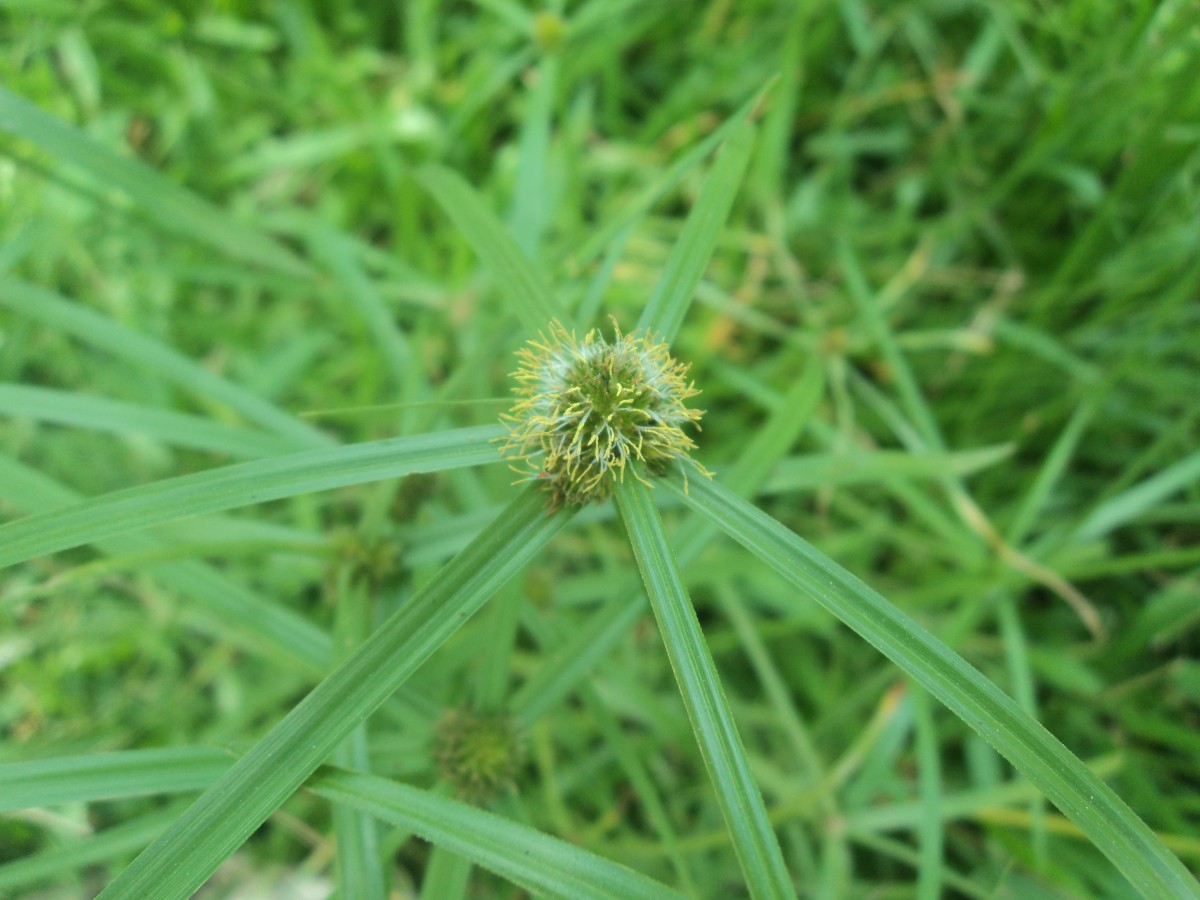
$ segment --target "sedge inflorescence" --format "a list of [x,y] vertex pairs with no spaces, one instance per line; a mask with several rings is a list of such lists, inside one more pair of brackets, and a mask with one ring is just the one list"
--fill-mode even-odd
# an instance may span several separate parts
[[449,710],[436,725],[434,751],[440,774],[450,782],[461,799],[473,803],[484,803],[505,789],[513,787],[523,759],[522,746],[515,722],[507,715],[477,711],[468,708]]
[[685,378],[689,367],[674,360],[666,344],[646,336],[622,335],[618,327],[611,342],[594,329],[581,340],[556,321],[518,353],[520,368],[514,374],[520,399],[504,419],[510,428],[503,452],[522,461],[517,471],[545,482],[552,494],[554,506],[579,505],[607,498],[628,468],[636,478],[648,484],[642,473],[661,474],[671,462],[690,462],[688,454],[696,446],[682,428],[697,424],[704,411],[686,407],[684,401],[700,393]]

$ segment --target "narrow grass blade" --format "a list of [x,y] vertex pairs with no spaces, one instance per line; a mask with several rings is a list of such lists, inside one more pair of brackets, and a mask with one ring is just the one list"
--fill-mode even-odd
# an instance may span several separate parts
[[[330,654],[330,638],[309,620],[282,605],[269,601],[204,562],[161,562],[148,570],[157,581],[177,591],[195,606],[188,618],[201,620],[201,628],[223,640],[232,640],[250,653],[269,656],[314,674],[324,674],[328,669]],[[81,503],[82,497],[38,471],[0,454],[0,497],[18,509],[46,511]],[[127,534],[97,542],[97,548],[110,557],[158,550],[167,545],[162,538],[149,534]]]
[[1095,539],[1104,535],[1145,513],[1174,493],[1195,482],[1200,480],[1200,452],[1196,452],[1178,461],[1129,489],[1100,503],[1079,527],[1075,535],[1077,540],[1084,541]]
[[[580,685],[578,693],[586,711],[598,727],[601,740],[615,756],[636,796],[636,800],[651,828],[661,842],[674,870],[678,887],[688,896],[698,896],[699,892],[687,861],[678,848],[678,834],[660,794],[660,787],[654,783],[632,735],[626,734],[618,720],[618,716],[590,685]],[[566,645],[566,631],[549,618],[530,607],[523,623],[543,652]],[[526,721],[523,726],[532,725],[532,721]]]
[[587,328],[599,315],[605,295],[611,284],[617,266],[635,229],[631,226],[616,235],[609,245],[594,275],[590,280],[586,291],[576,310],[574,318],[578,325]]
[[529,11],[513,0],[474,0],[474,5],[486,10],[507,23],[514,33],[523,37],[529,34],[533,29],[533,17]]
[[985,469],[1010,457],[1015,448],[1011,443],[965,451],[912,453],[888,450],[829,454],[810,454],[781,460],[762,491],[769,494],[842,485],[944,478],[948,473],[963,476]]
[[[792,747],[792,752],[800,761],[807,779],[815,785],[826,778],[826,765],[808,726],[796,706],[796,699],[760,632],[760,618],[735,590],[729,579],[722,579],[714,584],[715,597],[724,614],[733,626],[742,650],[746,655],[755,673],[773,713],[775,727],[784,733]],[[829,793],[822,800],[825,814],[837,813]]]
[[[811,733],[811,728],[797,708],[796,693],[788,683],[759,632],[763,617],[736,592],[727,577],[713,584],[714,596],[737,635],[740,647],[748,659],[773,715],[772,730],[778,730],[791,746],[791,753],[799,764],[803,785],[833,785],[827,778],[826,765]],[[829,829],[822,837],[823,851],[819,862],[805,837],[797,834],[796,823],[784,824],[776,816],[774,823],[780,827],[782,841],[791,853],[792,872],[798,883],[809,884],[845,880],[851,850],[841,829]],[[829,821],[842,816],[834,797],[834,790],[829,790],[805,803],[806,811],[815,811]],[[822,896],[821,889],[815,889],[814,896]]]
[[[338,805],[333,811],[333,818],[337,857],[336,873],[339,896],[359,900],[384,900],[387,896],[384,874],[384,863],[380,853],[378,827],[373,818],[361,812]],[[360,723],[337,751],[335,758],[339,764],[352,765],[358,768],[363,766],[367,757],[368,746],[364,729],[366,723]]]
[[504,432],[500,426],[484,426],[410,437],[390,439],[253,461],[173,478],[96,497],[63,509],[34,515],[0,527],[0,568],[40,556],[132,531],[144,530],[180,518],[230,509],[323,490],[381,480],[419,472],[432,472],[498,461],[499,455],[493,440]]
[[279,177],[289,170],[312,171],[319,167],[343,163],[344,159],[369,147],[385,149],[399,156],[400,148],[429,143],[439,135],[438,124],[429,113],[419,108],[411,107],[398,115],[382,109],[377,110],[378,118],[369,118],[345,125],[310,130],[300,133],[262,139],[231,159],[221,168],[227,183],[245,183],[266,177]]
[[[986,808],[1006,808],[1025,804],[1042,794],[1022,776],[1010,780],[944,795],[938,812],[946,822],[975,818],[980,811]],[[925,813],[921,802],[917,800],[872,806],[846,812],[845,819],[846,828],[859,833],[903,830],[917,827]],[[1108,777],[1120,771],[1124,762],[1118,755],[1097,758],[1087,765],[1099,778]]]
[[938,900],[942,895],[944,872],[944,844],[943,819],[940,810],[942,799],[942,786],[940,752],[932,704],[927,691],[915,686],[910,693],[914,711],[918,773],[918,790],[921,802],[922,816],[918,828],[919,854],[917,894],[918,900]]
[[524,586],[512,585],[494,599],[488,612],[488,622],[483,631],[487,638],[479,652],[480,658],[472,682],[472,689],[474,708],[486,712],[503,712],[510,690],[510,681],[514,670],[513,660],[518,638],[520,613],[525,600]]
[[292,275],[307,275],[312,269],[282,245],[136,160],[118,153],[24,99],[0,86],[0,130],[30,141],[54,159],[77,167],[106,189],[119,188],[148,216],[169,230],[217,249],[233,258]]
[[[177,809],[160,810],[88,836],[72,843],[0,865],[0,897],[39,896],[31,892],[15,893],[16,889],[43,882],[58,882],[83,868],[123,858],[147,845],[167,828],[172,820],[180,814]],[[64,893],[57,896],[72,896]]]
[[647,487],[632,478],[617,486],[616,500],[680,690],[748,886],[753,898],[790,898],[796,894],[775,834],[768,820],[762,797],[751,776],[746,754],[721,687],[719,677],[660,518]]
[[[1015,602],[1011,595],[1002,594],[997,605],[997,621],[1005,652],[1006,664],[1010,680],[1010,692],[1020,707],[1034,719],[1038,719],[1036,684],[1030,661],[1027,643]],[[1045,821],[1046,817],[1046,800],[1040,794],[1031,803],[1031,836],[1036,860],[1041,864],[1047,860],[1047,851]]]
[[59,804],[203,790],[232,765],[233,757],[219,750],[201,747],[125,751],[24,762],[0,764],[0,812]]
[[554,193],[549,184],[551,176],[549,161],[554,103],[558,80],[558,61],[554,55],[546,55],[540,61],[536,79],[528,91],[524,118],[521,127],[515,189],[511,217],[511,231],[516,242],[529,259],[537,261],[546,226],[551,219],[550,203]]
[[356,257],[354,242],[329,227],[315,227],[311,235],[311,244],[314,255],[322,262],[336,280],[350,304],[354,307],[371,338],[376,342],[395,385],[406,393],[406,398],[412,399],[409,376],[412,355],[407,338],[398,325],[379,289],[364,270]]
[[325,769],[308,786],[318,795],[375,815],[385,821],[404,828],[441,847],[448,848],[535,894],[572,900],[659,900],[683,897],[675,891],[636,872],[562,840],[473,807],[382,778]]
[[689,507],[700,512],[789,581],[806,597],[814,600],[871,643],[984,738],[1054,802],[1147,898],[1200,898],[1200,885],[1136,814],[1060,742],[975,669],[900,609],[767,515],[715,483],[695,479],[688,492],[670,481],[665,486]]
[[426,188],[455,224],[495,279],[506,299],[525,328],[533,335],[545,329],[548,323],[562,312],[550,286],[494,213],[462,178],[450,170],[431,165],[421,169],[418,180]]
[[640,331],[652,333],[669,343],[676,336],[713,252],[740,185],[754,145],[755,128],[747,122],[741,122],[733,129],[702,190],[667,261],[662,275],[637,324]]
[[381,625],[346,662],[339,666],[216,783],[159,839],[146,850],[100,896],[114,898],[170,900],[189,897],[328,756],[357,723],[363,721],[442,645],[480,606],[524,566],[571,519],[569,510],[547,515],[544,494],[533,486],[520,493],[495,522],[440,571],[434,580]]
[[489,110],[517,79],[537,61],[539,55],[536,45],[531,42],[522,42],[523,44],[498,60],[490,69],[485,81],[477,85],[448,111],[448,119],[440,133],[440,139],[431,150],[430,157],[436,159],[445,158],[463,139],[478,116],[485,110]]
[[789,189],[786,177],[790,165],[797,164],[792,148],[796,112],[806,78],[809,55],[805,40],[811,40],[809,20],[815,11],[814,7],[798,4],[793,7],[790,24],[779,45],[778,80],[763,120],[763,134],[752,171],[757,197],[769,208],[786,204]]
[[295,449],[295,443],[277,435],[229,425],[202,417],[85,394],[17,384],[0,384],[0,414],[45,422],[123,434],[139,434],[151,437],[171,445],[227,454],[239,458],[257,458],[282,454]]
[[[359,811],[340,806],[332,809],[337,858],[336,871],[338,896],[358,900],[385,900],[387,893],[379,845],[378,826],[373,818]],[[343,569],[338,579],[339,589],[336,598],[334,638],[334,657],[336,665],[343,663],[370,634],[372,615],[372,592],[360,585]],[[357,723],[348,737],[335,749],[334,760],[341,767],[363,772],[370,772],[368,722]]]
[[527,728],[571,693],[644,614],[645,601],[635,579],[624,580],[613,589],[623,599],[618,602],[610,602],[586,620],[584,626],[564,638],[560,645],[548,653],[548,660],[514,694],[510,702],[522,727]]
[[881,308],[881,295],[871,288],[851,245],[845,238],[837,242],[837,256],[849,291],[866,323],[867,331],[878,346],[886,362],[909,419],[915,424],[925,444],[935,450],[946,449],[934,415],[907,360],[901,350]]
[[1052,365],[1082,384],[1086,385],[1100,382],[1102,377],[1107,378],[1109,373],[1105,373],[1098,367],[1072,352],[1049,335],[1021,321],[1017,321],[1003,314],[998,314],[993,323],[994,332],[998,342],[1021,350]]
[[647,821],[658,837],[671,861],[678,885],[688,896],[696,896],[700,893],[684,856],[680,851],[677,831],[659,793],[662,788],[655,783],[646,767],[647,761],[642,759],[630,738],[622,728],[615,713],[591,686],[585,685],[578,691],[584,707],[597,724],[604,743],[611,749],[625,774]]
[[[434,846],[426,865],[421,884],[420,900],[466,900],[473,865],[471,861],[441,846]],[[334,808],[351,809],[345,805]],[[367,815],[366,813],[354,811],[358,815]]]
[[1078,444],[1099,406],[1098,399],[1092,398],[1079,405],[1074,412],[1043,462],[1031,487],[1021,502],[1007,532],[1006,538],[1011,545],[1018,546],[1024,543],[1053,490],[1068,467]]
[[211,372],[167,345],[128,329],[95,311],[44,289],[13,279],[0,277],[0,305],[78,339],[136,365],[142,366],[189,392],[211,398],[226,405],[250,421],[293,440],[296,449],[327,446],[333,443],[330,437],[251,392]]
[[[992,808],[978,810],[974,818],[981,823],[1009,827],[1020,830],[1028,830],[1032,824],[1032,817],[1027,810]],[[1200,839],[1195,838],[1195,831],[1183,834],[1177,833],[1159,833],[1158,836],[1165,846],[1181,857],[1200,861]],[[1071,821],[1059,815],[1048,815],[1045,822],[1046,830],[1054,834],[1079,839],[1086,839],[1086,835]]]
[[680,183],[686,175],[698,165],[736,130],[744,126],[768,89],[768,85],[737,110],[728,120],[670,165],[660,178],[644,190],[633,200],[627,204],[621,213],[608,219],[590,240],[570,258],[573,268],[582,268],[596,256],[602,253],[618,235],[639,220],[647,211]]

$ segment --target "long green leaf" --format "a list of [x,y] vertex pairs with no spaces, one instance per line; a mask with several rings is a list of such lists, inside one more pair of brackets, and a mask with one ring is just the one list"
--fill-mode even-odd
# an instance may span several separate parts
[[293,440],[296,449],[326,446],[334,443],[329,436],[284,411],[250,391],[219,376],[163,343],[128,329],[95,311],[51,292],[15,279],[0,277],[0,305],[137,365],[144,367],[187,391],[217,400],[251,421]]
[[1148,511],[1174,493],[1200,480],[1200,451],[1187,456],[1125,491],[1100,503],[1078,528],[1075,537],[1081,541],[1092,540],[1107,534]]
[[[772,85],[768,84],[745,103],[714,131],[688,150],[666,169],[660,177],[631,200],[623,204],[620,212],[606,220],[589,240],[569,257],[572,268],[581,269],[595,257],[600,254],[623,232],[639,220],[646,212],[679,184],[684,178],[736,130],[747,122]],[[603,4],[592,4],[599,8]]]
[[925,445],[935,450],[945,450],[944,442],[934,414],[882,310],[880,293],[872,289],[850,242],[842,236],[837,243],[837,257],[846,281],[846,287],[866,324],[867,332],[879,347],[896,387],[908,418],[916,426]]
[[[39,896],[33,892],[16,893],[16,889],[40,882],[63,881],[73,873],[86,867],[122,858],[143,848],[166,829],[173,818],[178,816],[179,810],[169,808],[160,810],[52,849],[0,865],[0,897]],[[73,896],[64,892],[58,896]]]
[[327,757],[356,724],[364,720],[444,643],[479,607],[525,565],[570,519],[569,510],[547,515],[544,494],[532,486],[521,493],[491,526],[440,571],[431,583],[399,609],[194,804],[163,836],[148,848],[100,895],[110,900],[115,898],[168,900],[189,897]]
[[649,488],[632,478],[618,485],[615,497],[682,696],[752,897],[757,898],[790,898],[796,893],[758,789],[753,780],[744,749],[723,692],[713,660],[665,533],[664,526],[650,495]]
[[[607,750],[611,750],[634,793],[638,804],[650,827],[661,842],[672,864],[679,888],[691,897],[699,894],[689,864],[678,849],[678,834],[661,795],[662,787],[656,784],[635,744],[637,736],[626,733],[621,726],[618,715],[590,685],[580,685],[578,691],[586,713],[599,729],[599,736]],[[552,617],[544,616],[536,609],[526,608],[522,623],[543,652],[564,646],[568,631],[557,624]],[[521,725],[532,724],[522,716],[517,720]],[[512,709],[520,709],[513,703]]]
[[715,483],[695,479],[689,491],[669,482],[667,488],[692,509],[702,513],[791,583],[806,597],[814,600],[871,643],[984,738],[1054,802],[1147,898],[1200,898],[1200,884],[1131,809],[1059,741],[963,659],[882,596],[766,514]]
[[1008,528],[1006,539],[1011,546],[1019,546],[1026,540],[1053,490],[1067,469],[1082,436],[1099,407],[1099,402],[1094,398],[1090,398],[1078,406],[1043,461],[1032,485],[1022,500]]
[[964,451],[915,453],[883,450],[842,453],[808,454],[781,459],[762,492],[768,494],[841,485],[943,478],[946,474],[967,475],[991,466],[1011,456],[1015,446],[1007,444]]
[[918,900],[937,900],[942,894],[944,876],[944,841],[943,822],[940,810],[943,795],[939,746],[933,707],[927,692],[915,686],[910,695],[914,712],[918,774],[918,788],[922,809],[922,816],[918,828],[919,853],[917,895]]
[[547,225],[551,218],[551,200],[554,195],[549,183],[552,177],[549,161],[555,95],[557,90],[559,65],[555,55],[545,55],[540,61],[536,79],[528,92],[525,113],[521,128],[515,190],[510,218],[513,238],[531,260],[538,260],[540,245]]
[[357,258],[354,242],[341,233],[329,227],[313,227],[309,237],[315,255],[329,271],[351,305],[355,307],[368,332],[377,344],[395,385],[405,392],[405,399],[413,399],[410,375],[413,355],[406,336],[376,284],[365,271]]
[[[387,893],[379,844],[378,825],[373,818],[359,811],[336,805],[332,812],[337,858],[336,868],[337,892],[340,897],[358,900],[385,900]],[[373,592],[343,571],[338,578],[334,634],[334,658],[338,664],[349,658],[370,633],[373,605]],[[334,760],[339,766],[363,772],[370,772],[368,723],[364,721],[357,724],[334,752]]]
[[256,458],[281,454],[295,449],[295,443],[277,435],[230,425],[202,417],[85,394],[42,387],[13,384],[0,384],[0,414],[39,421],[124,434],[144,434],[172,445],[228,454],[240,458]]
[[79,168],[105,189],[119,188],[148,216],[169,230],[213,247],[234,258],[293,275],[307,275],[312,270],[283,246],[259,231],[245,224],[133,158],[124,156],[22,98],[0,86],[0,130],[30,141],[51,157]]
[[226,510],[307,493],[381,480],[419,472],[431,472],[498,461],[498,451],[492,440],[503,433],[501,426],[484,426],[410,437],[390,439],[253,461],[173,478],[96,497],[63,509],[34,515],[0,527],[0,568],[43,555],[132,531],[141,530],[184,517]]
[[735,128],[713,167],[676,243],[672,249],[660,278],[642,313],[638,326],[639,330],[652,333],[669,342],[677,335],[713,252],[743,178],[754,145],[755,129],[749,122],[741,122]]
[[[1022,776],[1009,780],[944,795],[938,809],[939,815],[947,822],[975,817],[985,808],[1005,808],[1021,806],[1042,794]],[[877,832],[916,829],[927,812],[920,799],[875,805],[846,812],[845,821],[847,829],[858,832]],[[1125,763],[1118,754],[1093,759],[1088,765],[1099,777],[1107,777],[1121,771]]]
[[[324,674],[328,669],[330,654],[330,638],[309,620],[283,605],[271,602],[207,564],[199,561],[164,562],[151,566],[149,571],[156,580],[176,590],[199,608],[205,630],[224,640],[232,639],[247,651],[259,655],[269,655],[314,674]],[[81,496],[38,471],[0,454],[0,495],[7,503],[20,509],[46,511],[81,503]],[[97,542],[98,549],[111,557],[152,551],[165,547],[165,541],[160,535],[128,534]]]
[[200,747],[124,751],[5,764],[0,765],[0,812],[59,804],[202,790],[233,764],[233,757],[216,749]]
[[409,830],[436,845],[450,849],[535,894],[574,900],[642,900],[659,900],[683,897],[677,892],[634,871],[557,838],[468,805],[378,777],[325,769],[308,786],[316,793],[333,801],[370,813],[387,822]]
[[495,214],[462,178],[450,170],[431,165],[421,169],[418,180],[426,188],[455,224],[495,279],[500,289],[525,328],[533,335],[544,329],[549,322],[562,313],[553,292],[540,271],[530,260]]
[[[421,881],[420,900],[467,900],[467,896],[473,864],[470,860],[442,846],[435,846],[429,856]],[[343,806],[339,808],[350,810]]]

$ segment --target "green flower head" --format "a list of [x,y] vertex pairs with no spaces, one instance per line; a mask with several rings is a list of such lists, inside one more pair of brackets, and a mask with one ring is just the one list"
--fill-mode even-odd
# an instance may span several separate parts
[[504,452],[524,463],[517,471],[547,483],[556,507],[605,500],[628,467],[634,476],[648,485],[639,468],[650,474],[661,474],[672,461],[690,462],[689,453],[696,445],[683,431],[685,425],[697,425],[704,411],[686,407],[683,402],[699,393],[685,378],[688,368],[671,357],[666,344],[645,336],[622,335],[619,328],[610,342],[593,329],[580,341],[557,320],[519,352],[520,368],[514,374],[520,399],[504,419],[510,428]]
[[459,797],[471,803],[485,803],[505,789],[513,787],[522,762],[523,753],[516,725],[512,719],[502,714],[479,712],[468,709],[449,710],[436,725],[434,751],[440,774],[452,783]]

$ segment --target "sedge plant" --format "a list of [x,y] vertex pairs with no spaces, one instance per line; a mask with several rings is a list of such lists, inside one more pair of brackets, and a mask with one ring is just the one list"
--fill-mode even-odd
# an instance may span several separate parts
[[[0,305],[18,316],[136,362],[225,406],[250,427],[189,415],[145,415],[144,427],[246,460],[83,498],[15,459],[0,459],[13,502],[38,512],[0,526],[0,565],[8,569],[90,545],[105,555],[55,576],[70,585],[136,567],[185,593],[240,651],[263,656],[280,677],[284,713],[261,726],[244,721],[225,744],[135,748],[0,763],[0,811],[200,792],[194,801],[165,807],[93,840],[94,859],[137,854],[99,894],[106,898],[185,898],[200,889],[268,820],[286,821],[295,802],[333,809],[337,889],[342,897],[386,897],[389,842],[417,835],[436,847],[424,869],[423,897],[465,896],[473,865],[533,894],[568,898],[845,895],[851,854],[845,838],[916,868],[919,896],[978,889],[946,866],[935,703],[944,707],[1024,777],[1013,789],[1046,827],[1042,796],[1145,898],[1200,897],[1194,875],[1099,775],[1036,720],[1027,690],[1015,700],[926,627],[755,502],[825,393],[827,376],[817,346],[773,403],[769,418],[728,465],[705,465],[701,416],[708,395],[675,347],[757,148],[756,96],[684,157],[629,220],[601,230],[598,298],[634,219],[718,150],[648,296],[627,332],[584,301],[571,306],[532,260],[525,215],[510,229],[463,178],[438,164],[423,166],[415,176],[481,260],[520,328],[513,406],[494,423],[442,430],[424,430],[420,403],[402,404],[405,435],[349,444],[174,350],[35,283],[0,276]],[[404,384],[420,361],[361,266],[362,248],[318,221],[298,228],[313,250],[306,256],[246,225],[0,87],[0,121],[7,132],[118,187],[164,225],[232,259],[294,279],[333,278],[353,296],[357,314],[375,327],[385,365]],[[838,766],[826,767],[784,684],[782,664],[739,594],[737,568],[748,563],[787,607],[826,614],[857,635],[862,654],[883,654],[907,681],[883,690],[875,713]],[[173,549],[171,529],[192,518],[403,477],[403,487],[330,543],[282,528],[257,532],[225,517],[218,526],[320,561],[333,620],[327,631],[203,560],[233,544],[211,534],[182,558]],[[869,382],[856,388],[880,418],[893,423],[913,456],[888,458],[895,469],[924,464],[960,517],[991,539],[1011,569],[1059,593],[1085,617],[1089,602],[1019,551],[1021,520],[1004,540],[993,532],[955,467],[988,464],[951,454],[933,417],[851,245],[838,246],[848,288],[899,400]],[[648,602],[658,630],[648,653],[664,654],[707,782],[672,786],[688,804],[664,800],[662,766],[641,756],[604,684],[587,677],[632,631]],[[586,783],[589,768],[563,774],[542,723],[570,694],[607,745],[596,766],[615,760],[638,795],[664,865],[604,845],[603,834],[574,832],[559,778]],[[569,540],[591,535],[614,509],[624,543],[604,564],[605,600],[569,631],[532,601],[537,563]],[[918,808],[885,807],[917,833],[916,851],[882,836],[867,807],[857,823],[839,813],[832,799],[862,764],[883,765],[903,726],[915,733]],[[499,510],[451,521],[446,536],[405,532],[412,546],[396,547],[377,534],[428,504],[429,482],[506,464],[518,469]],[[727,654],[696,613],[688,572],[722,545],[713,594],[751,664],[771,716],[749,717],[725,685]],[[381,718],[424,734],[441,781],[430,787],[379,770]],[[778,727],[811,778],[800,792],[783,792],[754,732]],[[519,630],[551,660],[509,689]],[[1165,496],[1195,473],[1194,459],[1143,485],[1133,499]],[[469,685],[447,678],[436,702],[414,686],[438,664],[475,673]],[[710,884],[693,871],[695,857],[730,850],[737,869]],[[116,402],[60,407],[76,423],[135,412]],[[385,603],[388,584],[407,557],[415,580],[400,602]],[[999,617],[1013,654],[1022,649],[1019,618],[1001,597]],[[545,794],[548,815],[533,820],[514,787]],[[1102,505],[1080,528],[1101,535],[1121,513]],[[13,386],[6,402],[33,406],[62,398]],[[817,849],[793,825],[807,815],[825,832]],[[463,639],[473,616],[483,622],[484,650]],[[640,694],[648,709],[624,712],[648,720],[671,713]],[[56,587],[21,585],[13,604]],[[0,864],[0,886],[26,877]],[[420,753],[405,743],[393,757]]]

